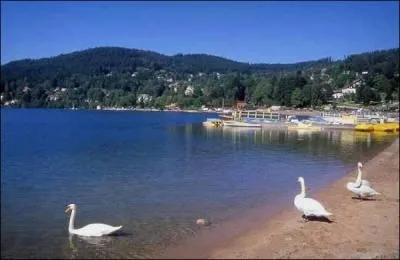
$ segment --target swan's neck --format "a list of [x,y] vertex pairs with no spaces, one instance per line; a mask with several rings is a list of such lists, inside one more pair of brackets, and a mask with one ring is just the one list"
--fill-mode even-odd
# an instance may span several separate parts
[[70,217],[68,229],[70,232],[74,230],[74,222],[76,214],[76,210],[74,208],[71,213],[71,216]]
[[360,167],[358,167],[358,173],[356,181],[356,185],[359,185],[361,183],[362,177],[362,172]]
[[305,191],[305,186],[304,181],[302,181],[300,182],[301,188],[301,193],[298,195],[302,195],[300,196],[305,197],[306,196]]

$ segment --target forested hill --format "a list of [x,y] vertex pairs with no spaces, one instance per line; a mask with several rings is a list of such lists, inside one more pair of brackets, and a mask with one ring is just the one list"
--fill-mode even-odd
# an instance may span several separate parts
[[1,104],[6,106],[27,107],[76,107],[117,106],[130,107],[139,105],[161,107],[174,103],[182,107],[199,107],[203,105],[220,106],[223,99],[226,105],[233,104],[236,99],[244,99],[253,105],[260,106],[273,104],[300,107],[322,105],[332,100],[332,94],[348,87],[354,87],[354,82],[359,82],[356,94],[343,96],[350,101],[365,103],[398,100],[399,48],[352,55],[343,60],[333,61],[329,58],[290,64],[252,64],[235,61],[220,57],[203,54],[180,54],[169,56],[150,51],[113,47],[100,47],[36,60],[28,59],[11,62],[1,66]]
[[147,68],[156,71],[162,69],[179,73],[210,73],[214,72],[223,73],[237,72],[242,73],[269,73],[273,72],[298,70],[330,64],[330,58],[290,64],[252,64],[235,61],[220,57],[204,54],[189,54],[185,55],[179,54],[172,56],[163,55],[155,52],[124,48],[114,47],[100,47],[61,55],[51,58],[35,59],[28,59],[10,62],[2,67],[3,75],[12,80],[22,77],[26,77],[36,80],[37,78],[44,79],[56,76],[64,77],[76,74],[82,74],[95,75],[112,72],[134,72],[139,68]]

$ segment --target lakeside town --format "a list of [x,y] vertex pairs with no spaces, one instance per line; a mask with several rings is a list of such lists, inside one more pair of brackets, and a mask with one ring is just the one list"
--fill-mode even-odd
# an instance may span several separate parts
[[2,184],[1,258],[8,259],[400,259],[400,187],[399,183],[400,107],[400,90],[399,1],[299,1],[212,1],[206,2],[64,1],[1,1],[1,54],[0,85]]

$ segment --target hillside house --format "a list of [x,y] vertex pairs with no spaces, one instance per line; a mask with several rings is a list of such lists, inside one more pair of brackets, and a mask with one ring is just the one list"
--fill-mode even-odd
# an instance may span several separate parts
[[335,93],[334,92],[333,97],[334,99],[338,99],[343,97],[345,95],[343,93],[339,92]]
[[194,92],[194,87],[190,86],[188,86],[185,91],[185,93],[184,91],[185,96],[192,96]]
[[236,106],[237,110],[243,110],[245,108],[246,104],[246,102],[244,101],[239,101],[239,99],[236,103]]
[[147,103],[151,102],[152,100],[152,96],[151,96],[148,94],[141,94],[139,95],[138,95],[137,99],[137,103],[138,103],[142,102],[146,104]]
[[274,105],[270,107],[270,110],[273,111],[278,111],[282,109],[282,106],[278,106]]
[[355,94],[356,92],[356,88],[350,87],[348,88],[343,88],[341,92],[344,94]]

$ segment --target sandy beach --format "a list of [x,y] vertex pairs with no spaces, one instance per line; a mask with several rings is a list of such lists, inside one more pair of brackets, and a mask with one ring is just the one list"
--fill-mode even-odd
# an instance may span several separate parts
[[[232,231],[230,235],[222,236],[214,235],[199,239],[187,245],[182,245],[160,254],[157,258],[182,259],[203,259],[207,258],[240,259],[298,258],[339,258],[343,259],[358,258],[399,258],[399,138],[394,143],[367,162],[363,162],[363,178],[369,181],[374,189],[382,194],[370,200],[364,200],[354,199],[352,193],[345,188],[346,183],[350,181],[354,182],[357,176],[356,163],[353,170],[337,181],[314,193],[310,193],[309,196],[321,202],[329,212],[335,214],[330,217],[331,223],[318,221],[317,220],[306,222],[301,218],[301,214],[294,206],[286,208],[260,220],[246,220],[256,223],[243,231],[234,231],[241,224],[236,223],[228,228]],[[306,186],[312,190],[313,187]]]
[[256,258],[399,258],[399,138],[394,143],[369,161],[364,163],[363,172],[363,179],[370,181],[374,189],[381,193],[372,200],[365,200],[353,199],[352,193],[345,188],[346,183],[356,179],[356,169],[326,188],[312,195],[313,198],[318,200],[324,205],[326,209],[334,214],[331,218],[332,223],[317,221],[304,222],[301,218],[301,213],[293,207],[277,214],[267,220],[264,225],[255,230],[251,230],[233,239],[223,246],[215,249],[207,257],[212,258],[237,258],[241,259]]

